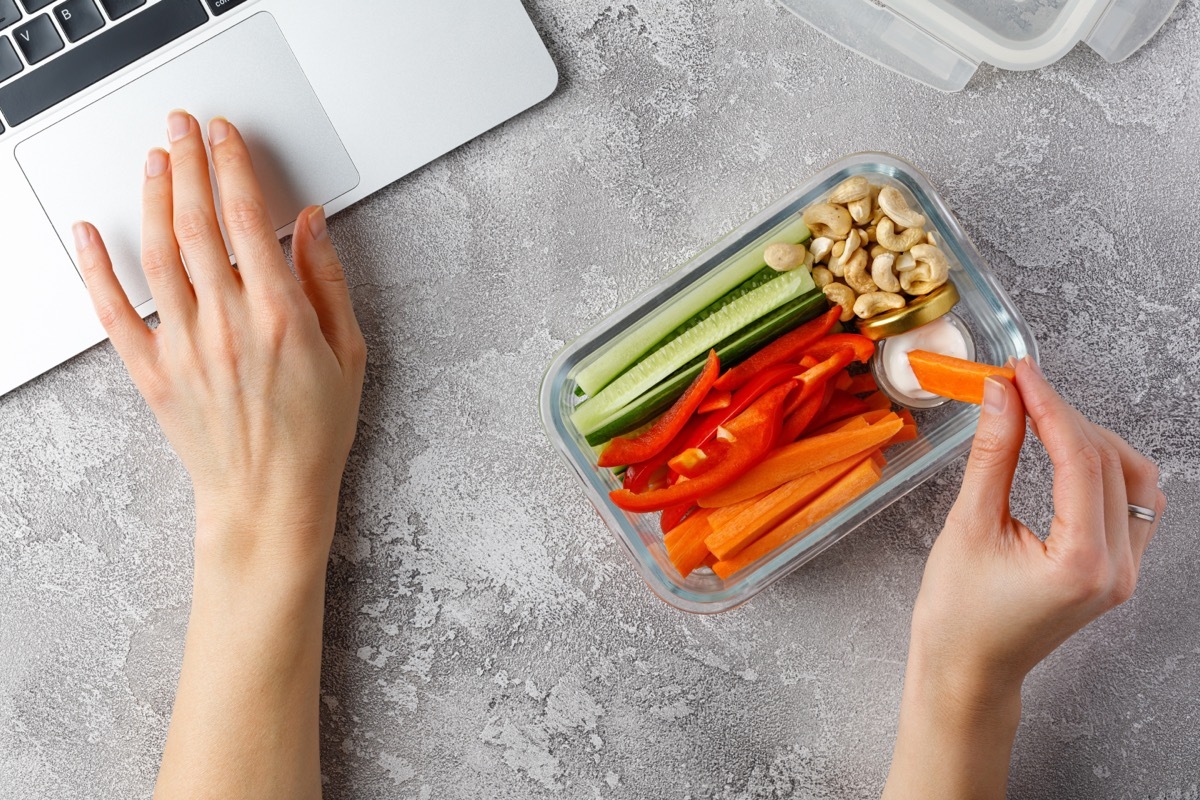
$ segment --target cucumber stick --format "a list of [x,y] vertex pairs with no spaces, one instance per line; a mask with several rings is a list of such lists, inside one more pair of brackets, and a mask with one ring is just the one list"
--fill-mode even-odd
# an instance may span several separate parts
[[765,264],[764,252],[769,244],[782,241],[796,243],[807,241],[811,235],[801,219],[796,218],[760,238],[710,277],[672,302],[641,324],[628,331],[575,377],[577,385],[584,394],[594,396],[677,328],[761,270]]
[[572,415],[572,421],[583,435],[591,433],[611,415],[652,388],[694,358],[768,314],[815,288],[810,270],[801,268],[783,274],[726,305],[652,354],[644,358],[593,397],[578,406]]
[[[828,304],[822,292],[810,292],[780,308],[719,344],[716,348],[723,368],[728,368],[743,360],[773,340],[827,311]],[[703,368],[706,359],[703,355],[694,359],[683,368],[611,416],[586,437],[589,445],[597,447],[617,436],[624,436],[644,425],[670,407],[695,379]]]

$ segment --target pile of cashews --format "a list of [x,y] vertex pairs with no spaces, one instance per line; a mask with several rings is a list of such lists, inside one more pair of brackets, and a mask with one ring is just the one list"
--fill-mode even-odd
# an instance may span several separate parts
[[784,243],[772,243],[764,253],[767,265],[782,272],[804,266],[811,268],[814,280],[831,302],[841,307],[840,321],[847,322],[854,318],[867,319],[889,311],[904,308],[911,298],[929,294],[949,280],[949,262],[932,233],[925,233],[926,216],[911,208],[902,193],[894,187],[872,185],[865,176],[855,176],[834,187],[826,202],[806,208],[802,218],[814,236],[808,246]]

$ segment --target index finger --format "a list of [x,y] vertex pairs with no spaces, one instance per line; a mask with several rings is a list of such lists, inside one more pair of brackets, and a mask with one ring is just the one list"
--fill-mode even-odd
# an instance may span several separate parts
[[1106,550],[1106,536],[1103,501],[1103,467],[1102,456],[1086,432],[1082,416],[1058,395],[1031,360],[1025,359],[1017,365],[1016,384],[1038,437],[1045,447],[1054,468],[1053,495],[1055,515],[1047,545],[1057,544],[1068,548]]

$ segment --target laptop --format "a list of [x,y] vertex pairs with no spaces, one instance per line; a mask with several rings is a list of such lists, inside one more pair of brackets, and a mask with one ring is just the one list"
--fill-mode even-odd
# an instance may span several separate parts
[[323,204],[331,215],[548,97],[558,84],[557,70],[519,0],[0,0],[0,395],[19,386],[104,339],[74,260],[71,224],[81,218],[96,223],[108,243],[122,286],[143,317],[156,309],[140,267],[140,200],[144,160],[150,147],[166,145],[165,121],[169,110],[183,107],[202,121],[221,114],[236,123],[250,145],[280,237],[288,235],[298,213],[308,205]]

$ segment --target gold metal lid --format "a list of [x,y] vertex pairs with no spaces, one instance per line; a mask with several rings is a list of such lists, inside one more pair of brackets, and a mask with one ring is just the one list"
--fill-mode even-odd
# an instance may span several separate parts
[[878,340],[908,332],[931,322],[947,314],[958,302],[960,298],[956,288],[950,281],[927,295],[912,300],[906,307],[885,313],[869,319],[857,321],[858,332],[871,340]]

